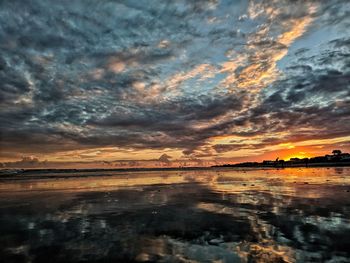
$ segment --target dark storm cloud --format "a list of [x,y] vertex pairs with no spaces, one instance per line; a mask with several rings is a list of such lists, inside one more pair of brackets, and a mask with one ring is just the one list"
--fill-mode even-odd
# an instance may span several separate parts
[[[276,62],[272,59],[276,53],[288,51],[290,43],[274,37],[288,30],[294,20],[309,18],[316,21],[310,28],[310,33],[321,29],[316,25],[342,31],[348,23],[346,16],[349,10],[348,1],[335,1],[331,4],[320,1],[313,2],[319,8],[311,15],[305,3],[301,1],[190,1],[52,1],[24,1],[9,0],[0,2],[0,92],[1,152],[6,158],[15,152],[28,153],[44,153],[109,146],[128,147],[137,149],[158,148],[172,148],[183,149],[185,154],[193,154],[197,148],[203,150],[196,155],[207,156],[214,154],[205,144],[210,137],[228,134],[246,137],[290,130],[294,130],[303,138],[314,138],[312,132],[298,131],[298,128],[317,128],[319,138],[331,138],[350,134],[349,128],[346,124],[349,119],[349,87],[350,65],[349,38],[344,34],[326,41],[316,51],[306,47],[287,55],[283,76],[265,86],[259,83],[257,91],[248,80],[270,71]],[[225,70],[225,62],[235,62],[241,56],[245,58],[243,64],[229,71]],[[248,13],[256,5],[258,10],[276,10],[275,14],[257,15]],[[230,146],[215,145],[216,152],[243,148],[234,144]],[[222,81],[231,75],[237,79],[223,86]],[[256,145],[245,145],[243,149],[263,147],[269,143]],[[254,66],[253,75],[250,75],[250,67]],[[278,140],[294,139],[287,137]]]

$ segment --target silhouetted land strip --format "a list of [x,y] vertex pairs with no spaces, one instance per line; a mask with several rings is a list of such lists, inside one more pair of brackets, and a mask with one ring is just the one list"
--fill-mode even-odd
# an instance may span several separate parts
[[302,159],[295,157],[290,159],[289,161],[281,160],[277,157],[275,161],[269,160],[265,160],[262,162],[246,162],[235,164],[227,164],[215,166],[212,167],[258,167],[256,168],[263,167],[274,167],[278,168],[291,167],[323,167],[350,166],[350,153],[343,153],[339,150],[333,150],[332,155],[319,156],[310,158],[302,158]]
[[16,169],[6,170],[4,169],[0,171],[0,182],[3,178],[5,180],[9,179],[14,180],[26,180],[29,178],[35,179],[34,178],[46,179],[55,178],[61,178],[61,179],[74,177],[77,178],[82,177],[100,176],[100,174],[104,176],[115,176],[115,172],[119,173],[120,172],[130,173],[141,172],[152,172],[162,171],[166,172],[173,171],[192,171],[207,170],[221,168],[254,168],[259,169],[290,168],[307,167],[305,168],[320,167],[343,167],[350,166],[350,162],[334,163],[312,163],[307,166],[304,164],[283,165],[285,166],[277,165],[278,166],[269,165],[265,165],[261,163],[255,162],[246,162],[248,163],[230,164],[220,165],[209,167],[187,167],[165,168],[141,168],[105,169]]
[[289,163],[288,161],[283,164],[283,165],[279,163],[275,165],[269,164],[263,164],[263,162],[247,162],[235,164],[226,164],[222,165],[212,166],[213,168],[218,167],[258,167],[256,168],[262,167],[260,168],[269,167],[274,167],[278,168],[285,167],[291,168],[296,167],[294,168],[303,167],[333,167],[350,166],[350,162],[338,162],[318,163],[307,163],[309,164],[303,163]]

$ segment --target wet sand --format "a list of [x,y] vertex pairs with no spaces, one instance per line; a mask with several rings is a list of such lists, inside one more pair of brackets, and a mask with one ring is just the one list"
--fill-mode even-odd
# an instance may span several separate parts
[[219,169],[185,171],[98,172],[85,177],[78,173],[64,174],[32,174],[20,177],[0,178],[0,262],[7,262],[350,262],[350,167],[345,167],[331,168],[243,169]]

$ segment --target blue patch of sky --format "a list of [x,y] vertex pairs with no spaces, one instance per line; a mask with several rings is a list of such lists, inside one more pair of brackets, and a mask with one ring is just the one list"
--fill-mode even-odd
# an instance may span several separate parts
[[328,48],[327,43],[333,40],[341,38],[346,37],[345,32],[340,32],[336,29],[332,27],[319,27],[315,26],[310,28],[303,36],[298,39],[289,47],[288,54],[283,58],[279,61],[277,63],[278,68],[282,70],[286,69],[289,65],[290,61],[293,61],[295,52],[301,49],[307,49],[307,56],[317,55]]

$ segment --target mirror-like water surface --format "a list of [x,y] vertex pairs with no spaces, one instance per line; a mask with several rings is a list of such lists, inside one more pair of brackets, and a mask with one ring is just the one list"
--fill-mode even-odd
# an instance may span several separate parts
[[128,172],[100,172],[86,176],[79,174],[31,174],[0,179],[0,257],[3,262],[350,262],[350,168],[303,168],[276,170],[238,170],[226,169],[186,171]]

